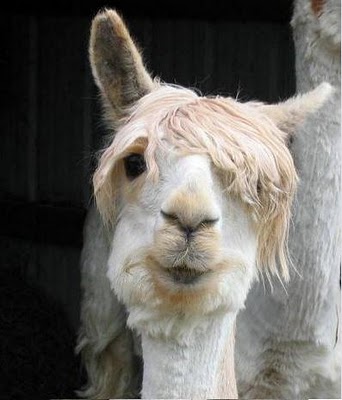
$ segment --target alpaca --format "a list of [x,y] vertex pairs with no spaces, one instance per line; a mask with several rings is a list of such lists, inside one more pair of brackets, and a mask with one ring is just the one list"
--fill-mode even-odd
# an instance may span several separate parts
[[306,0],[296,0],[292,22],[296,54],[297,87],[301,91],[308,91],[326,79],[334,88],[334,93],[324,107],[308,119],[293,138],[292,151],[300,178],[300,183],[295,203],[293,223],[289,238],[289,249],[293,263],[299,274],[293,273],[286,294],[282,287],[275,285],[273,292],[265,293],[261,285],[255,285],[249,294],[244,312],[240,313],[237,322],[236,363],[239,393],[244,398],[269,398],[296,399],[319,398],[341,398],[341,347],[338,323],[340,304],[339,272],[340,264],[340,208],[341,202],[340,179],[341,158],[340,115],[340,56],[340,26],[341,0],[312,1]]
[[[308,115],[321,107],[330,95],[331,87],[326,82],[310,92],[274,105],[253,102],[241,103],[232,98],[218,97],[203,97],[191,90],[161,83],[158,79],[152,79],[143,64],[141,56],[121,18],[111,9],[97,14],[92,24],[90,43],[90,58],[93,75],[101,93],[107,122],[114,132],[102,154],[93,178],[96,206],[89,211],[85,227],[82,257],[82,277],[83,297],[81,315],[82,323],[78,343],[88,374],[88,384],[79,394],[86,398],[131,397],[154,398],[237,398],[234,362],[235,323],[237,314],[243,307],[250,286],[260,273],[287,281],[289,276],[286,247],[291,205],[297,182],[297,175],[287,143],[292,134]],[[143,361],[143,371],[136,367],[138,358]]]

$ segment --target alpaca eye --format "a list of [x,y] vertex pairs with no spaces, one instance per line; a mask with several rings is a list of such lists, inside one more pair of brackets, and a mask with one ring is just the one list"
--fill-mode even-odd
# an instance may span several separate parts
[[145,157],[141,154],[134,153],[124,158],[124,163],[126,174],[127,177],[132,180],[134,179],[143,173],[146,169],[146,164],[144,158]]

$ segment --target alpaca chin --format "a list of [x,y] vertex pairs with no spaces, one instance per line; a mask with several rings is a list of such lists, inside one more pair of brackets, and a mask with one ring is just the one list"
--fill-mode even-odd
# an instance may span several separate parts
[[244,306],[244,302],[251,283],[255,277],[255,268],[240,256],[236,256],[217,265],[215,269],[203,274],[196,283],[186,285],[174,282],[172,278],[164,276],[167,272],[151,263],[147,264],[131,262],[124,267],[126,272],[116,275],[116,279],[112,281],[112,289],[121,295],[120,300],[126,305],[128,312],[128,326],[140,332],[144,332],[150,335],[162,337],[169,336],[181,341],[186,337],[191,337],[191,331],[202,324],[204,318],[231,313],[235,313]]

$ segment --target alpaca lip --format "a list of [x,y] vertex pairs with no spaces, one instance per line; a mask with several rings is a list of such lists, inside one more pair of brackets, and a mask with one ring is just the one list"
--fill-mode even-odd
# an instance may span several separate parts
[[168,268],[167,271],[172,277],[175,283],[190,284],[194,283],[205,273],[202,271],[198,271],[194,269],[191,269],[185,266],[179,266],[181,267],[176,267]]

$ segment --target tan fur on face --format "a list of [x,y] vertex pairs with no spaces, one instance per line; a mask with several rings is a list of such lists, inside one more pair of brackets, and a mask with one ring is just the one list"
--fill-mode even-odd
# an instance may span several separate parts
[[[143,249],[140,253],[127,258],[123,271],[127,276],[140,275],[140,281],[132,293],[131,301],[135,304],[148,304],[155,307],[164,313],[185,312],[201,313],[203,304],[210,304],[219,297],[221,280],[226,277],[227,272],[246,267],[244,261],[237,257],[231,256],[227,259],[223,257],[219,235],[214,228],[205,228],[193,238],[193,243],[187,243],[183,235],[176,226],[167,223],[157,231],[153,244],[148,248]],[[181,266],[183,262],[181,255],[185,253],[188,257],[192,254],[193,258],[184,258],[188,267],[203,273],[195,285],[187,284],[183,285],[175,282],[167,270],[173,267]]]
[[[179,228],[176,223],[166,222],[156,233],[154,243],[148,251],[144,264],[151,274],[155,295],[161,301],[160,306],[164,311],[181,311],[188,310],[197,311],[206,299],[213,298],[217,295],[220,276],[230,269],[239,267],[239,263],[235,263],[234,260],[227,261],[222,258],[221,242],[219,232],[213,227],[204,226],[199,228],[188,242],[184,234]],[[174,282],[168,271],[171,268],[185,264],[189,267],[203,273],[195,285],[182,285]]]
[[162,314],[169,313],[193,313],[197,315],[203,315],[203,312],[222,307],[222,297],[226,296],[223,283],[231,273],[233,277],[239,270],[239,273],[245,269],[250,269],[250,265],[246,265],[246,261],[238,253],[229,255],[229,258],[220,258],[212,259],[208,268],[201,270],[209,272],[201,276],[200,280],[193,285],[182,285],[175,283],[167,271],[165,265],[155,258],[154,253],[155,245],[150,246],[152,247],[140,249],[139,254],[133,254],[127,257],[124,263],[120,278],[123,282],[119,285],[127,285],[133,276],[139,276],[139,280],[135,281],[134,288],[131,292],[130,297],[127,301],[131,306],[140,306],[145,304],[156,311],[161,310]]
[[156,260],[165,268],[180,266],[185,263],[190,267],[199,271],[206,271],[211,269],[211,265],[216,264],[219,260],[221,244],[219,233],[214,228],[208,227],[202,227],[197,230],[188,242],[184,233],[180,231],[179,227],[171,222],[166,224],[156,232],[153,246],[150,253],[152,258]]
[[[155,234],[153,246],[151,253],[152,257],[165,267],[176,267],[186,263],[190,268],[200,271],[205,271],[210,269],[211,265],[217,263],[219,259],[220,251],[222,245],[220,236],[215,228],[215,223],[211,220],[217,216],[211,208],[211,203],[208,194],[202,191],[189,189],[179,190],[169,197],[166,204],[163,205],[163,211],[172,218],[164,217],[164,224]],[[188,239],[184,230],[187,226],[194,231]]]
[[196,313],[201,312],[201,305],[204,303],[208,303],[217,296],[220,276],[222,274],[231,268],[235,268],[236,265],[232,266],[229,262],[223,262],[212,267],[209,273],[200,278],[201,280],[194,285],[184,285],[184,286],[172,283],[172,279],[163,272],[163,267],[153,258],[155,257],[149,255],[146,259],[146,264],[151,273],[154,291],[153,296],[159,299],[159,309],[165,312],[192,312]]
[[175,194],[171,195],[167,202],[163,207],[163,211],[168,214],[176,216],[179,222],[183,226],[188,226],[194,228],[198,227],[203,221],[212,220],[217,218],[217,214],[212,209],[212,202],[207,192],[203,191],[194,190],[188,185],[184,190],[178,190]]

